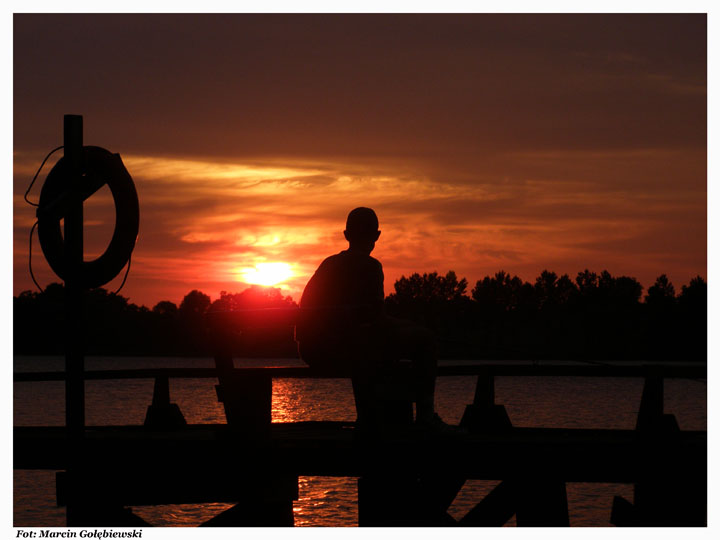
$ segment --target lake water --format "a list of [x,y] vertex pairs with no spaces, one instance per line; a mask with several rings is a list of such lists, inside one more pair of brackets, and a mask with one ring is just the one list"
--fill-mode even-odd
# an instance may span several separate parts
[[[503,404],[515,426],[533,427],[634,429],[642,389],[643,379],[624,378],[555,377],[497,377],[496,382],[496,403]],[[355,412],[350,381],[345,379],[278,379],[273,382],[273,422],[323,420],[354,421]],[[296,526],[357,526],[357,478],[299,477],[299,498],[293,506]],[[153,380],[86,381],[86,421],[87,425],[142,424],[152,398]],[[65,510],[55,505],[55,473],[51,471],[14,471],[14,526],[65,526]],[[14,383],[14,426],[64,425],[64,383],[60,382]],[[623,484],[567,483],[567,492],[571,526],[608,526],[613,495],[621,495],[632,501],[632,485]],[[225,423],[224,411],[215,394],[216,379],[171,379],[170,385],[171,400],[179,405],[188,423]],[[665,383],[665,412],[674,414],[683,430],[706,430],[706,380],[669,379]],[[232,505],[214,504],[134,507],[135,513],[157,526],[195,526]],[[458,423],[466,405],[473,401],[475,377],[439,377],[436,398],[438,412],[448,423]],[[159,367],[214,367],[211,358],[115,358],[91,357],[86,360],[86,370]],[[462,517],[495,486],[497,482],[467,481],[448,512],[456,518]],[[15,357],[15,371],[55,371],[64,369],[64,359],[59,357]],[[299,360],[236,360],[237,366],[303,366]]]

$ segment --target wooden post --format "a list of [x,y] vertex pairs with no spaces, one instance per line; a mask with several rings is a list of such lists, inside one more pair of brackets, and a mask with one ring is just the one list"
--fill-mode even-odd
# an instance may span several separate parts
[[518,527],[569,527],[568,501],[567,503],[566,485],[563,480],[544,475],[530,478],[519,479],[515,481],[517,502],[516,521]]
[[244,374],[234,368],[232,330],[229,321],[215,321],[210,328],[213,341],[214,358],[219,384],[215,386],[218,399],[224,406],[227,423],[234,430],[235,434],[249,440],[262,441],[269,439],[272,408],[272,377],[270,373],[250,375]]
[[657,375],[648,375],[645,379],[636,425],[636,429],[641,430],[656,430],[661,427],[662,418],[663,414],[664,390],[663,378]]
[[151,405],[147,409],[144,425],[147,426],[161,428],[175,428],[187,425],[187,423],[178,405],[170,402],[169,387],[169,380],[167,376],[159,376],[155,378],[153,396]]
[[84,385],[84,341],[82,332],[83,306],[83,202],[81,186],[82,182],[83,152],[83,118],[78,115],[64,115],[64,159],[68,162],[67,208],[64,218],[64,246],[65,300],[66,327],[65,331],[66,351],[66,382],[65,386],[66,406],[66,425],[70,439],[77,440],[83,437],[85,422]]
[[132,513],[131,509],[124,507],[113,489],[113,483],[117,479],[110,479],[105,475],[106,471],[76,469],[73,473],[61,471],[56,473],[56,493],[58,506],[66,506],[67,525],[74,527],[144,527],[151,525],[138,516]]
[[488,372],[478,375],[474,397],[474,405],[485,407],[492,407],[495,403],[494,374]]
[[69,457],[67,467],[69,483],[67,500],[66,519],[69,526],[87,525],[88,499],[81,481],[82,451],[81,443],[84,437],[85,418],[84,387],[84,341],[82,332],[83,318],[83,201],[81,188],[83,161],[83,129],[82,116],[74,115],[64,115],[64,158],[68,165],[66,182],[67,204],[64,216],[64,270],[65,292],[65,368],[66,372],[65,389],[66,424]]
[[512,424],[503,405],[495,404],[494,374],[489,370],[478,375],[474,398],[474,403],[467,405],[459,426],[467,429],[472,432],[504,431],[512,428]]
[[[232,437],[257,445],[266,445],[270,439],[272,415],[272,377],[271,373],[249,376],[234,369],[232,328],[229,322],[216,320],[209,323],[219,384],[215,386],[219,402],[223,402],[228,426],[233,430]],[[202,526],[294,526],[293,501],[298,499],[298,475],[284,471],[258,471],[256,477],[248,482],[249,496],[234,506],[202,524]]]
[[[619,496],[614,497],[610,523],[621,526],[677,526],[702,525],[705,518],[706,499],[705,474],[698,475],[685,473],[675,474],[666,456],[676,451],[676,436],[680,431],[675,415],[664,413],[664,383],[662,375],[651,369],[646,374],[636,425],[642,461],[639,465],[639,477],[634,485],[634,495],[632,503]],[[661,458],[657,454],[657,448],[662,448],[666,455]],[[683,463],[682,457],[676,457],[678,463]]]
[[263,527],[267,526],[276,527],[294,527],[293,501],[299,499],[298,476],[293,474],[282,473],[278,474],[261,475],[248,478],[238,478],[238,483],[242,486],[246,493],[238,503],[203,523],[200,527]]

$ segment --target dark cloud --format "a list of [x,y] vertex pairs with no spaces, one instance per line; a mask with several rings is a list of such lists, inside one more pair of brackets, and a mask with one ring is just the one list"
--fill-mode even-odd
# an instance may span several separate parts
[[678,93],[677,88],[705,86],[705,15],[568,15],[564,16],[448,15],[15,15],[15,80],[16,138],[22,146],[38,140],[37,130],[53,130],[50,120],[69,110],[86,113],[93,131],[130,150],[236,155],[390,155],[396,157],[520,148],[664,146],[678,144],[704,145],[705,95]]

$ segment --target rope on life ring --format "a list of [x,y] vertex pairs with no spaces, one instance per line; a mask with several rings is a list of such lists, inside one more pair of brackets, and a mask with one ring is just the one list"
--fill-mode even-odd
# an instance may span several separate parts
[[[139,230],[139,203],[136,189],[132,179],[118,154],[114,154],[104,148],[93,146],[83,146],[82,182],[82,197],[84,201],[107,183],[112,194],[115,206],[115,227],[112,238],[105,252],[93,261],[84,261],[82,267],[82,284],[88,288],[100,287],[116,277],[131,257]],[[61,158],[48,174],[41,191],[37,213],[38,221],[38,236],[43,253],[53,271],[65,281],[64,244],[60,221],[64,217],[67,204],[67,189],[70,179],[69,166],[65,158]]]

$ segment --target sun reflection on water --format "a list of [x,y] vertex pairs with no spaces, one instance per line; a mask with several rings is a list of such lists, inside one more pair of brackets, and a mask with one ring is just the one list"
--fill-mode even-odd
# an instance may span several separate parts
[[350,379],[273,379],[272,422],[320,421],[327,420],[352,422],[356,418],[354,401]]

